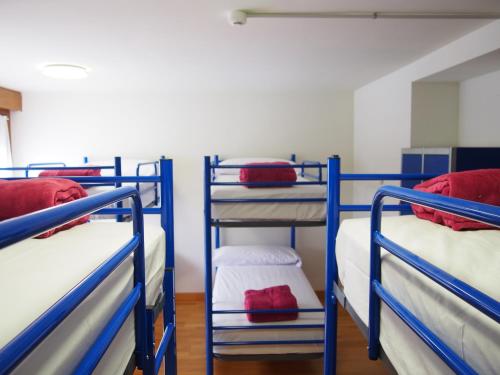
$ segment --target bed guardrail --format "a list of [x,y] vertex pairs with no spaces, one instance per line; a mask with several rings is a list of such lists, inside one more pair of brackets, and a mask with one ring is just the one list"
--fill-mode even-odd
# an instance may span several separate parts
[[[301,169],[301,175],[302,177],[306,177],[316,179],[321,182],[323,181],[323,171],[324,167],[322,165],[319,161],[314,161],[304,160],[302,163],[303,167]],[[316,166],[318,170],[318,174],[316,175],[309,173],[308,174],[305,170],[305,166],[307,165],[311,165]]]
[[[309,185],[326,185],[326,181],[319,179],[315,181],[300,181],[292,183],[288,182],[258,183],[244,182],[218,182],[214,180],[214,171],[218,169],[238,169],[242,168],[263,169],[278,169],[284,167],[281,165],[220,165],[217,157],[214,163],[210,163],[210,156],[205,156],[205,170],[209,171],[210,179],[205,181],[206,187],[209,191],[212,186],[236,186],[259,187],[285,187]],[[315,203],[326,202],[326,198],[239,198],[227,198],[213,199],[209,198],[212,203],[298,203]],[[305,162],[302,164],[291,164],[286,168],[301,169],[322,169],[328,166],[319,162]]]
[[[66,167],[66,164],[63,162],[52,162],[50,163],[32,163],[28,164],[28,168],[30,168],[40,166],[50,166],[54,167],[55,166],[59,166]],[[26,170],[25,174],[27,178],[29,175],[29,170]]]
[[374,196],[371,214],[370,286],[369,323],[369,358],[375,360],[379,358],[380,346],[379,338],[380,330],[380,303],[384,302],[407,326],[457,374],[476,374],[475,370],[471,367],[408,309],[395,298],[381,283],[381,247],[385,249],[404,262],[498,323],[500,323],[500,302],[465,283],[421,258],[382,235],[381,230],[381,212],[383,208],[383,201],[385,197],[392,197],[413,204],[420,205],[474,220],[495,226],[500,227],[500,207],[422,192],[400,187],[386,186],[380,188]]
[[[328,159],[327,164],[327,233],[325,277],[325,348],[324,375],[334,375],[336,372],[336,354],[338,307],[337,303],[339,296],[335,293],[340,289],[338,285],[338,268],[336,254],[336,238],[340,223],[340,216],[342,212],[370,212],[373,205],[353,204],[343,204],[341,201],[341,182],[346,181],[393,181],[424,180],[436,177],[436,174],[390,174],[386,173],[380,174],[365,174],[341,173],[341,159],[337,154]],[[410,205],[406,204],[393,204],[382,207],[384,211],[400,212],[405,213],[411,211]]]
[[[136,168],[136,176],[140,176],[140,172],[142,167],[149,165],[153,165],[154,167],[154,176],[158,175],[158,171],[159,161],[153,161],[149,162],[144,162],[138,163],[137,167]],[[145,191],[150,191],[148,190],[154,189],[155,196],[154,197],[154,202],[153,202],[155,206],[158,205],[158,183],[154,183],[153,187],[146,188]],[[141,192],[141,188],[139,183],[136,184],[136,189],[140,192]]]
[[[171,159],[162,158],[159,162],[159,175],[153,176],[121,176],[121,168],[115,168],[122,164],[118,156],[115,160],[115,166],[105,167],[111,169],[115,169],[115,176],[72,176],[68,178],[83,185],[92,184],[111,186],[116,186],[117,190],[98,194],[70,203],[76,207],[83,202],[92,202],[100,197],[108,197],[116,191],[135,191],[140,202],[140,195],[134,187],[121,187],[121,183],[152,183],[159,184],[159,207],[143,208],[141,203],[141,221],[143,214],[156,214],[161,216],[161,225],[166,235],[166,249],[163,285],[164,301],[162,310],[163,314],[163,336],[155,353],[154,334],[155,311],[152,306],[146,306],[145,314],[147,343],[145,348],[144,361],[138,364],[145,374],[157,374],[163,358],[165,358],[165,370],[167,375],[175,375],[177,370],[176,358],[175,311],[175,279],[173,193],[173,163]],[[91,210],[93,214],[112,215],[131,215],[134,221],[134,207],[124,208],[120,204],[124,199],[116,199]],[[0,170],[26,170],[26,167],[12,167],[10,168],[0,168]],[[27,179],[31,177],[9,177],[5,180]],[[61,208],[57,207],[46,211],[50,214],[42,217],[49,219],[53,210]],[[41,167],[34,167],[30,169],[63,169],[56,167],[45,168]],[[67,167],[64,169],[81,169],[81,167]],[[89,168],[102,169],[102,166],[94,166]],[[115,203],[117,207],[109,208],[106,207]],[[0,248],[6,246],[0,240]],[[47,231],[41,227],[40,233]],[[2,231],[2,239],[5,238],[3,230]],[[2,225],[7,224],[7,221],[0,223]]]
[[[120,179],[122,176],[122,157],[115,157],[113,165],[68,166],[63,162],[30,163],[25,167],[14,167],[0,168],[0,171],[21,171],[25,172],[25,178],[29,178],[29,171],[60,170],[67,171],[83,169],[100,170],[114,170],[115,176],[95,176],[97,179],[81,179],[74,176],[68,176],[68,178],[80,183],[85,189],[94,187],[107,186],[121,187],[124,182],[135,182],[136,188],[140,193],[144,193],[150,190],[154,189],[154,196],[153,205],[157,206],[159,202],[159,178],[147,180],[147,177],[158,177],[159,167],[159,161],[155,161],[138,163],[135,177],[144,179],[133,181],[129,179]],[[154,165],[154,175],[146,176],[140,176],[141,168],[148,165]],[[116,220],[120,222],[125,220],[123,215],[130,214],[130,210],[123,211],[115,210]],[[151,183],[153,186],[141,190],[140,183]],[[123,201],[118,201],[116,205],[118,209],[123,208]],[[159,210],[147,210],[143,213],[159,213]],[[84,157],[84,164],[88,163],[88,157]],[[97,214],[112,214],[108,211],[107,213],[101,212]],[[12,178],[4,178],[7,179],[14,179]]]
[[67,204],[4,221],[0,225],[0,250],[10,245],[32,237],[77,218],[124,199],[132,198],[133,231],[132,238],[111,257],[103,263],[5,346],[0,349],[0,374],[8,374],[37,346],[105,279],[131,254],[134,253],[134,287],[116,311],[101,333],[87,351],[75,370],[75,374],[88,374],[93,371],[130,313],[134,308],[135,314],[136,357],[142,366],[146,359],[147,342],[146,329],[144,243],[144,233],[141,201],[137,191],[129,186],[72,202]]

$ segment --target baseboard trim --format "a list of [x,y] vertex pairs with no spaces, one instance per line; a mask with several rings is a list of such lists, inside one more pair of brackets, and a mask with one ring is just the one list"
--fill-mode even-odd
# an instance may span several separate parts
[[[205,298],[205,293],[201,292],[182,292],[180,293],[176,293],[176,302],[203,302]],[[320,300],[323,302],[324,300],[324,291],[320,290],[315,291],[315,292]]]
[[176,293],[176,302],[200,302],[204,301],[205,297],[205,293],[193,292],[185,292],[181,293]]

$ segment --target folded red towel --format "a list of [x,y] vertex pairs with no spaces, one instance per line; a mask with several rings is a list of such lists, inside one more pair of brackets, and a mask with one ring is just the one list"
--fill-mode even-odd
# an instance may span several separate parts
[[[415,186],[414,189],[426,192],[431,193],[474,201],[492,205],[500,206],[500,169],[484,169],[480,170],[475,170],[445,174],[424,182]],[[412,205],[413,211],[417,217],[450,227],[454,230],[481,229],[494,229],[491,226],[465,218],[459,217],[451,214],[420,206]]]
[[[283,168],[240,168],[240,181],[247,183],[257,182],[262,183],[285,182],[295,183],[297,179],[297,175],[294,169],[286,162],[266,162],[262,163],[249,163],[245,165],[267,166],[268,165],[283,165]],[[250,187],[267,187],[266,186],[259,186],[247,186]]]
[[101,176],[100,169],[63,169],[59,170],[46,170],[42,171],[39,175],[41,177],[48,177],[69,176],[75,176],[73,177],[82,176]]
[[[12,181],[0,180],[0,221],[16,217],[72,201],[87,196],[86,191],[77,183],[70,180],[58,178],[45,178],[41,179],[13,180]],[[88,222],[90,216],[84,216],[40,235],[36,238],[46,238],[59,231],[65,230],[82,223]]]
[[[246,310],[266,310],[289,309],[298,309],[298,305],[295,297],[291,292],[289,285],[281,285],[267,288],[260,290],[249,290],[245,291],[245,297],[244,304]],[[247,313],[247,317],[250,322],[256,323],[295,320],[299,317],[297,312],[293,312],[291,313]]]

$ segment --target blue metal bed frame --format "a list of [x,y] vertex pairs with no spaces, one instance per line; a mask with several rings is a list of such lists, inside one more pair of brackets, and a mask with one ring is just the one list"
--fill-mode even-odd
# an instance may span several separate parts
[[[247,326],[213,326],[213,314],[274,313],[284,313],[297,312],[301,313],[324,312],[324,308],[314,309],[290,309],[268,310],[213,310],[212,303],[212,227],[215,227],[215,247],[220,248],[220,227],[290,227],[290,237],[291,247],[295,248],[295,227],[300,226],[325,225],[325,221],[320,221],[311,223],[305,222],[261,221],[262,222],[247,221],[223,223],[224,221],[212,219],[211,207],[213,203],[297,203],[326,202],[326,198],[277,198],[269,199],[265,198],[253,199],[211,199],[211,186],[264,186],[269,187],[311,185],[326,185],[326,181],[323,181],[321,169],[327,166],[318,162],[305,162],[301,164],[295,164],[296,158],[293,153],[290,159],[292,163],[290,166],[295,169],[300,169],[302,176],[306,175],[304,169],[318,169],[318,176],[307,175],[316,179],[315,181],[288,183],[263,183],[219,182],[215,181],[215,169],[253,168],[283,168],[283,166],[270,165],[264,166],[232,165],[220,165],[220,158],[216,154],[213,163],[208,155],[204,157],[204,188],[205,236],[205,286],[206,330],[206,374],[212,375],[214,371],[213,362],[215,355],[213,351],[214,346],[268,345],[277,344],[282,345],[305,344],[323,344],[324,340],[308,340],[244,341],[225,341],[213,342],[213,330],[251,330],[274,329],[291,329],[324,328],[323,324]],[[252,356],[257,358],[262,356]]]
[[[83,166],[68,167],[65,162],[29,163],[26,167],[14,168],[0,168],[0,170],[11,170],[9,171],[21,170],[25,170],[25,177],[29,177],[29,172],[35,170],[41,171],[44,170],[55,170],[88,169],[110,169],[114,170],[115,176],[122,176],[122,157],[114,157],[114,165],[96,165],[90,166],[84,165],[89,163],[89,158],[84,155],[83,162]],[[147,187],[141,191],[141,187],[139,182],[136,182],[136,188],[141,195],[153,189],[154,189],[154,198],[152,202],[148,202],[148,205],[152,204],[152,205],[157,206],[159,202],[159,198],[158,183],[153,183],[151,187]],[[140,177],[141,169],[145,166],[150,165],[154,165],[155,176],[158,176],[159,161],[151,161],[147,162],[141,162],[136,165],[136,177]],[[120,187],[122,183],[103,183],[97,183],[81,184],[85,188],[104,186],[111,186]],[[116,219],[120,222],[124,220],[123,215],[116,215]],[[120,208],[124,207],[121,201],[117,203],[117,207]],[[165,158],[162,154],[161,159]]]
[[500,227],[500,207],[493,206],[465,200],[441,196],[398,187],[384,186],[378,190],[374,197],[371,216],[370,305],[369,310],[369,359],[377,359],[379,355],[380,311],[380,303],[383,302],[407,325],[457,374],[477,374],[474,370],[458,355],[416,317],[389,292],[381,285],[381,255],[380,248],[382,247],[401,260],[495,321],[500,324],[500,302],[483,293],[419,257],[382,235],[381,230],[381,213],[384,197],[393,197],[414,204],[421,205]]
[[[86,278],[81,284],[45,313],[5,347],[0,349],[0,375],[9,373],[32,350],[94,289],[134,250],[135,283],[134,290],[117,310],[111,320],[75,371],[78,374],[87,374],[92,372],[131,310],[135,305],[136,317],[136,365],[147,375],[158,373],[163,359],[165,357],[165,374],[172,375],[177,374],[176,354],[174,231],[173,200],[173,164],[171,159],[162,158],[159,163],[160,176],[70,177],[74,181],[83,184],[103,184],[119,186],[123,183],[160,183],[160,207],[143,208],[138,191],[132,187],[119,187],[112,191],[98,194],[46,210],[5,221],[0,223],[0,249],[38,234],[76,218],[90,213],[116,215],[132,215],[134,234],[134,238],[117,253]],[[154,326],[156,315],[156,306],[145,306],[143,214],[161,214],[161,225],[166,234],[166,251],[162,301],[163,319],[163,335],[155,353]],[[130,197],[134,200],[131,208],[105,208]],[[0,170],[63,169],[60,167],[11,167]],[[10,177],[6,180],[25,179],[30,177]],[[71,170],[78,167],[65,167]]]
[[325,292],[325,302],[326,314],[324,375],[332,375],[336,373],[337,312],[337,302],[346,299],[338,285],[338,271],[336,257],[336,237],[340,223],[340,212],[371,211],[371,239],[369,333],[369,359],[376,360],[382,355],[379,341],[380,325],[380,301],[384,302],[454,371],[459,374],[476,374],[471,368],[383,287],[381,283],[381,268],[380,247],[384,248],[408,264],[457,296],[478,309],[496,321],[500,322],[500,303],[487,296],[413,254],[380,234],[381,216],[382,211],[394,211],[407,212],[411,210],[409,204],[383,205],[383,198],[391,197],[407,203],[418,204],[466,217],[500,227],[500,208],[479,203],[425,193],[395,186],[385,186],[379,189],[374,197],[372,205],[345,205],[340,203],[340,186],[342,181],[423,180],[435,177],[435,175],[421,174],[341,174],[340,159],[337,155],[328,159],[327,224],[327,259],[326,272],[327,286]]

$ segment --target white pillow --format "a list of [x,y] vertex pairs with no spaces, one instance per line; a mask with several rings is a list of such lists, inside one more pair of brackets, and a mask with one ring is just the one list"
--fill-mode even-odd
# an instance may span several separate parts
[[294,265],[298,267],[302,265],[301,259],[296,250],[290,247],[284,246],[277,246],[264,245],[260,246],[224,246],[213,250],[213,267],[230,266],[241,266],[264,265]]
[[[243,165],[251,163],[263,163],[276,162],[280,162],[293,163],[289,160],[276,158],[254,157],[250,157],[246,158],[239,158],[227,159],[219,163],[219,165]],[[232,168],[230,169],[215,169],[217,175],[240,175],[240,168]]]

